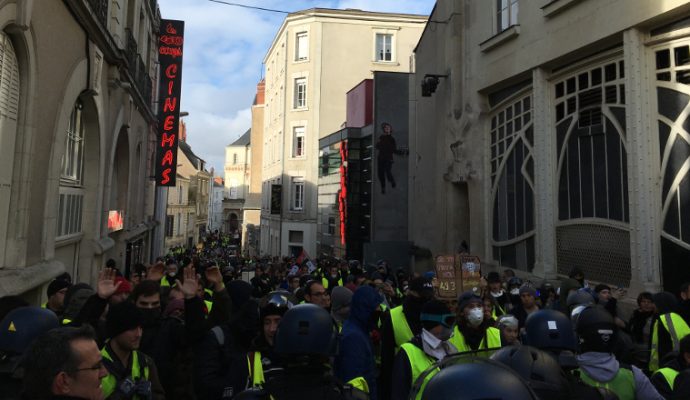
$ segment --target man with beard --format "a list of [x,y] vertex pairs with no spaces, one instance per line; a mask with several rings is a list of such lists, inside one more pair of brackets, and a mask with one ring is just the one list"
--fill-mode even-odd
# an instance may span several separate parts
[[415,335],[419,335],[423,329],[420,319],[421,310],[424,304],[433,298],[434,292],[430,279],[418,277],[411,280],[408,291],[402,305],[394,308],[384,313],[381,318],[381,383],[381,398],[388,398],[391,390],[391,378],[394,358],[403,344],[409,342]]
[[165,394],[159,381],[155,363],[150,357],[139,351],[142,334],[142,315],[140,310],[134,305],[128,302],[124,302],[110,308],[106,321],[106,329],[108,341],[101,351],[103,361],[108,373],[101,381],[104,397],[115,399],[165,399]]

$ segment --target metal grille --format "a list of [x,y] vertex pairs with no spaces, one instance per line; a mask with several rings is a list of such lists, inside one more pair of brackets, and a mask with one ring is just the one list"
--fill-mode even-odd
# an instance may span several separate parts
[[567,275],[574,266],[582,269],[587,280],[610,283],[622,287],[628,287],[631,279],[630,239],[629,231],[613,227],[591,224],[580,224],[557,227],[557,257],[558,273]]

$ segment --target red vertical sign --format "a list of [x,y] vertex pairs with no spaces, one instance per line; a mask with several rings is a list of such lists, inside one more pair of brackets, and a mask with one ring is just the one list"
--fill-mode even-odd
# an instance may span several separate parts
[[159,55],[160,71],[158,136],[156,166],[156,186],[176,186],[176,176],[180,102],[184,33],[184,21],[162,19],[160,26],[160,32]]

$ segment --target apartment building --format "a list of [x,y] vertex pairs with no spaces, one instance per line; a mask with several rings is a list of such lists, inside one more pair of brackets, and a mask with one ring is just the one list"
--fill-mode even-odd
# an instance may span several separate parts
[[261,255],[298,255],[303,249],[312,256],[316,255],[317,194],[319,139],[341,129],[345,123],[346,93],[364,79],[373,78],[373,71],[410,72],[410,56],[426,24],[427,16],[367,12],[359,10],[338,10],[315,8],[289,14],[278,31],[264,60],[265,70],[265,99],[262,143],[253,143],[253,147],[262,146],[262,189],[260,239]]

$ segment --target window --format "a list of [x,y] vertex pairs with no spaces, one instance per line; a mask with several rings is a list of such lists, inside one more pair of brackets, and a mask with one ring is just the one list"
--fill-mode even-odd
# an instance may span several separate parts
[[295,49],[295,61],[302,61],[308,59],[308,36],[307,32],[300,32],[296,34]]
[[81,233],[82,227],[82,217],[84,190],[82,186],[84,154],[84,137],[83,104],[78,99],[70,116],[67,129],[65,152],[62,158],[60,179],[58,213],[57,228],[57,238],[60,239],[73,235]]
[[174,234],[174,215],[167,215],[166,218],[165,227],[166,237],[172,237]]
[[497,28],[498,32],[501,32],[512,26],[517,24],[518,12],[518,0],[497,0]]
[[391,34],[386,34],[376,33],[376,61],[393,61],[392,51],[393,35]]
[[304,178],[300,177],[293,177],[291,181],[291,192],[292,196],[291,203],[291,209],[295,211],[300,211],[304,209]]
[[71,114],[67,130],[65,153],[62,158],[61,181],[69,184],[73,186],[80,186],[82,183],[82,178],[84,154],[84,130],[82,113],[83,105],[78,99]]
[[294,86],[294,103],[293,108],[298,109],[306,107],[306,94],[307,86],[306,78],[296,78]]
[[178,204],[182,204],[183,200],[183,192],[182,185],[180,185],[178,189]]
[[293,127],[293,157],[303,157],[305,154],[305,128],[302,126],[298,127]]
[[236,165],[238,161],[238,157],[236,153],[234,153],[233,156],[233,165]]

